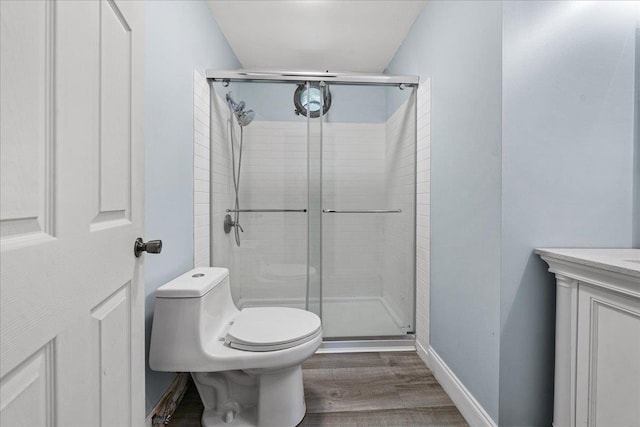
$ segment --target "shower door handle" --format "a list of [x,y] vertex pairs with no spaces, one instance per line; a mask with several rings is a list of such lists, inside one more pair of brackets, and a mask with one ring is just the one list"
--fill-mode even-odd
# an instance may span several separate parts
[[226,209],[226,213],[232,213],[236,212],[243,213],[270,213],[293,212],[307,212],[307,209]]
[[323,209],[322,212],[325,213],[400,213],[403,211],[400,209],[389,209],[391,210],[383,209],[358,210],[343,210],[327,209]]

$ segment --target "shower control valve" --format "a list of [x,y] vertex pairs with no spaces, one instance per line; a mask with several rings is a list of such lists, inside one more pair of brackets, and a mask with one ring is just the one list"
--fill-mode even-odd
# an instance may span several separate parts
[[233,226],[234,227],[238,227],[241,232],[245,232],[244,231],[242,227],[239,223],[234,222],[231,216],[232,215],[227,214],[224,219],[224,223],[223,223],[225,234],[229,234]]

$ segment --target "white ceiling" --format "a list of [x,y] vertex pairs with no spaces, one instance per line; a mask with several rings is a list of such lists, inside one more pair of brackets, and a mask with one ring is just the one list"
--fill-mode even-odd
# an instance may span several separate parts
[[381,72],[387,67],[423,6],[424,0],[286,0],[282,1],[268,0],[207,0],[211,11],[243,67],[247,69],[261,69],[327,71]]

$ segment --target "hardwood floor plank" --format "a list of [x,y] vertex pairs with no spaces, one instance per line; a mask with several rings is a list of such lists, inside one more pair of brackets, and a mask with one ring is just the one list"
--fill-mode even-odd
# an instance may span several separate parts
[[425,367],[424,363],[416,353],[406,351],[408,352],[389,352],[379,353],[381,359],[385,365],[390,366],[414,366]]
[[406,408],[429,407],[450,406],[454,406],[454,404],[446,393],[438,383],[432,383],[434,384],[418,385],[398,385],[396,389],[399,397],[402,402],[402,407]]
[[393,372],[394,378],[397,384],[414,384],[412,385],[421,384],[438,384],[437,381],[431,372],[423,364],[423,367],[393,367],[389,368]]
[[374,427],[391,426],[395,427],[402,426],[447,426],[464,427],[468,425],[455,407],[442,407],[438,408],[421,408],[368,411],[364,412],[352,411],[325,413],[308,413],[299,427]]
[[343,382],[334,385],[325,383],[323,384],[312,383],[305,386],[305,396],[308,412],[361,411],[379,409],[392,409],[402,407],[402,402],[393,385],[384,385],[373,387],[368,386],[366,383],[352,384]]
[[303,363],[303,369],[313,369],[324,368],[331,369],[355,367],[376,367],[383,366],[383,362],[381,360],[381,353],[377,352],[371,352],[367,353],[341,353],[319,354],[315,355]]
[[340,383],[361,382],[366,381],[373,385],[383,384],[391,382],[398,382],[394,379],[396,375],[393,368],[383,366],[381,367],[343,368],[331,369],[307,369],[303,370],[304,379],[307,380],[321,383],[330,381]]

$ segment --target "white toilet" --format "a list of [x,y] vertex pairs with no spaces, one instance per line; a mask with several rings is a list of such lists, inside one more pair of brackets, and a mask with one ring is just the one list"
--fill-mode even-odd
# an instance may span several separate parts
[[232,300],[228,270],[224,268],[196,268],[157,289],[149,358],[150,367],[157,371],[191,372],[205,408],[202,418],[202,426],[241,426],[288,427],[297,425],[306,414],[301,364],[317,350],[322,340],[321,320],[313,313],[298,309],[273,307],[237,309]]

